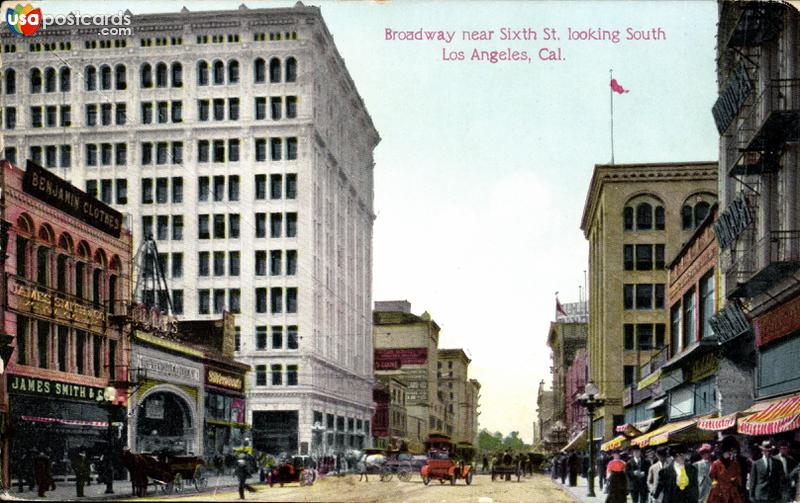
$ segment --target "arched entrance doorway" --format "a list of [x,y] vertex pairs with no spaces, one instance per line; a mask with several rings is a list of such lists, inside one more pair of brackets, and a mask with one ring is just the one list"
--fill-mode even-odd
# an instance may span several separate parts
[[166,451],[175,454],[195,453],[195,441],[196,427],[193,423],[193,414],[191,408],[184,398],[170,391],[157,391],[146,396],[137,407],[136,446],[137,451],[141,453],[162,452]]

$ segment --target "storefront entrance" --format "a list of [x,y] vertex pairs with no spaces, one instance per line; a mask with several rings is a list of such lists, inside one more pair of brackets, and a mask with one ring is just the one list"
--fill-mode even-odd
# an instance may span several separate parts
[[175,454],[192,454],[196,452],[195,441],[196,427],[193,421],[192,411],[188,403],[181,397],[174,393],[167,391],[159,391],[146,396],[137,408],[136,445],[136,450],[141,453],[168,452]]

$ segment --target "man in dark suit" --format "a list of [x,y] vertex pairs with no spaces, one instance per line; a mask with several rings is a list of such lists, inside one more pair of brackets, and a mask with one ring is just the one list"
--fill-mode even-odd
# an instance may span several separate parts
[[782,501],[782,491],[784,475],[784,467],[780,461],[772,457],[773,444],[770,441],[766,440],[759,445],[762,452],[762,458],[755,461],[752,467],[750,477],[750,500],[755,503],[773,503]]
[[626,466],[626,473],[628,480],[628,486],[632,499],[632,503],[648,503],[648,496],[649,490],[647,484],[647,477],[650,466],[650,462],[642,457],[641,450],[637,445],[630,450],[631,457]]
[[686,452],[684,447],[680,446],[675,448],[673,464],[668,465],[659,472],[658,483],[654,496],[656,498],[662,497],[662,503],[697,503],[699,498],[699,490],[697,469],[691,464],[686,462]]
[[781,500],[785,503],[790,503],[794,501],[794,496],[796,491],[793,485],[793,481],[790,476],[797,465],[797,462],[791,454],[791,447],[789,442],[785,441],[779,443],[779,454],[774,458],[781,463],[784,469],[784,475],[782,490],[783,499]]

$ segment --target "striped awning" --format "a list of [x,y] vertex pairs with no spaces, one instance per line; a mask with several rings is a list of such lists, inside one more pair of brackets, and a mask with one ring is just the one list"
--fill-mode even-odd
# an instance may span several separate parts
[[698,428],[709,431],[723,431],[736,426],[737,420],[744,414],[741,412],[737,412],[721,417],[705,419],[698,421]]
[[[627,437],[635,437],[640,435],[643,433],[637,427],[630,423],[625,423],[627,424],[620,425],[615,428],[615,432],[623,435]],[[612,442],[617,439],[613,439],[608,442]]]
[[601,445],[601,451],[610,451],[620,449],[629,446],[629,438],[624,435],[619,435],[613,439]]
[[572,438],[561,450],[561,453],[571,449],[581,450],[586,448],[588,444],[586,440],[587,434],[586,429],[584,429]]
[[757,436],[764,435],[771,435],[794,430],[800,428],[800,395],[796,395],[774,403],[762,411],[751,415],[739,421],[738,432],[744,434]]
[[693,418],[668,424],[659,429],[658,433],[651,437],[647,445],[653,446],[665,444],[669,441],[671,436],[677,434],[677,433],[696,426],[697,420]]

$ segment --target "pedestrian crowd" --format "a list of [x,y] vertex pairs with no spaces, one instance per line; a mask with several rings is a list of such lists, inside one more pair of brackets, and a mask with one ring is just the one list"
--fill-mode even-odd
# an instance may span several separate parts
[[[682,445],[649,449],[645,452],[635,446],[625,451],[600,452],[596,457],[595,472],[606,503],[732,503],[800,503],[800,468],[789,442],[782,442],[777,446],[767,439],[750,447],[750,456],[744,456],[736,437],[730,436],[713,445],[707,442],[692,450]],[[549,465],[551,477],[565,485],[576,486],[578,476],[588,477],[589,459],[587,453],[568,451],[554,456]]]

